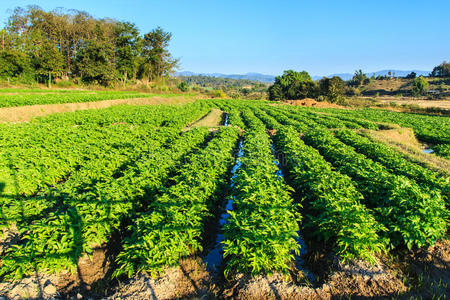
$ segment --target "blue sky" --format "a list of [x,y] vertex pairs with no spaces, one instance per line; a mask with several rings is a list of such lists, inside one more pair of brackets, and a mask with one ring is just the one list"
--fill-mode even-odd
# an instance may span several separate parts
[[72,8],[86,11],[96,17],[107,17],[135,23],[142,32],[147,32],[159,25],[174,34],[170,49],[173,55],[181,59],[181,70],[200,72],[240,73],[256,72],[278,75],[285,69],[306,70],[313,75],[351,72],[360,68],[364,71],[369,72],[385,69],[412,69],[429,70],[444,60],[450,60],[450,1],[382,0],[301,1],[287,0],[283,1],[191,0],[74,0],[70,1],[50,0],[0,0],[0,21],[3,26],[9,14],[7,10],[15,7],[36,4],[47,10],[59,7]]

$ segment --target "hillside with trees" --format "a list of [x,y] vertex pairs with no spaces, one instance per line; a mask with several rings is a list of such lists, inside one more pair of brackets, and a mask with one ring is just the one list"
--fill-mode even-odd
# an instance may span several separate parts
[[45,11],[37,6],[29,6],[25,8],[16,8],[8,19],[7,26],[0,31],[1,40],[0,57],[0,80],[22,83],[37,82],[51,84],[57,77],[82,83],[89,83],[109,86],[119,83],[125,83],[131,80],[141,79],[147,82],[157,80],[172,73],[178,62],[169,52],[168,48],[172,35],[159,27],[147,33],[141,33],[135,24],[111,19],[97,19],[85,12],[76,10],[57,9],[52,11]]
[[390,72],[386,75],[382,76],[369,76],[360,69],[356,70],[351,80],[345,81],[338,76],[334,76],[330,78],[324,77],[320,80],[314,81],[306,71],[299,72],[291,70],[285,71],[282,76],[276,77],[273,85],[268,88],[269,100],[297,100],[307,98],[313,98],[319,101],[325,101],[333,103],[343,103],[347,97],[358,97],[362,96],[369,97],[389,96],[400,97],[424,97],[428,99],[446,99],[450,94],[450,64],[445,61],[433,69],[429,76],[419,76],[414,72],[409,73],[404,77],[396,77],[394,72]]

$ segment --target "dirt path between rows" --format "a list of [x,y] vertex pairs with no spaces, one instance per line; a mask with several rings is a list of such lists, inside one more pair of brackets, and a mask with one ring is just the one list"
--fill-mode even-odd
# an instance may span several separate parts
[[94,102],[73,103],[55,104],[35,105],[16,107],[12,107],[0,108],[0,123],[8,123],[27,122],[34,118],[56,113],[69,112],[73,112],[79,110],[98,109],[110,107],[112,106],[125,104],[130,105],[146,105],[169,104],[175,104],[192,102],[196,99],[192,98],[187,98],[183,96],[163,97],[154,96],[156,97],[144,98],[136,98],[124,99],[106,100]]
[[222,110],[216,109],[212,109],[211,111],[199,119],[189,125],[182,130],[186,131],[196,127],[213,127],[211,128],[217,127],[221,125],[223,119],[224,113]]

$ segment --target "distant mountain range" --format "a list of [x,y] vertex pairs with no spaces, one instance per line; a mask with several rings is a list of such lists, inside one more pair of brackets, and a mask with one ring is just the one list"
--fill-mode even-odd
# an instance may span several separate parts
[[[216,77],[222,78],[241,79],[256,81],[267,83],[272,83],[275,79],[275,75],[268,75],[257,73],[235,74],[209,73],[197,73],[186,71],[176,72],[174,76],[199,76],[197,75]],[[388,75],[389,72],[397,77],[403,77],[407,75],[412,72],[415,72],[419,76],[421,75],[426,76],[432,71],[414,70],[382,70],[375,72],[366,72],[367,76],[371,77],[374,73],[375,76],[383,76]],[[326,76],[329,77],[337,76],[346,81],[352,79],[353,74],[349,73],[342,73],[338,74],[333,74]],[[319,80],[325,76],[312,76],[312,80]]]
[[186,71],[182,71],[184,72],[177,72],[176,71],[175,76],[200,76],[198,75],[223,78],[238,79],[242,79],[246,80],[257,81],[266,83],[270,83],[274,82],[276,76],[272,75],[268,75],[257,73],[235,74],[210,73],[197,73]]

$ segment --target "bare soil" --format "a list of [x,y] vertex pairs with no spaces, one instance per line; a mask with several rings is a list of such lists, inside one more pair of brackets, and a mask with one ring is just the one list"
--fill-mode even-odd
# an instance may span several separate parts
[[433,246],[426,250],[419,251],[415,253],[408,253],[400,263],[402,268],[409,275],[410,279],[411,290],[407,296],[426,299],[435,299],[439,296],[445,295],[450,296],[450,242],[448,239],[444,239],[439,241]]
[[57,288],[54,283],[58,281],[58,278],[55,276],[44,275],[39,273],[34,276],[22,279],[21,281],[15,282],[0,282],[0,296],[10,299],[53,299],[60,295]]
[[[450,242],[444,239],[428,249],[413,252],[397,253],[394,258],[382,257],[375,266],[362,261],[352,261],[344,263],[335,256],[319,257],[314,261],[317,273],[328,274],[315,284],[310,284],[307,280],[300,284],[298,278],[293,279],[292,275],[276,274],[252,278],[247,276],[239,275],[232,280],[223,280],[219,283],[212,278],[200,257],[190,257],[180,261],[180,266],[167,268],[163,275],[154,278],[143,273],[132,279],[118,282],[113,289],[108,285],[108,296],[102,299],[209,299],[326,299],[355,298],[389,298],[410,299],[410,297],[429,299],[450,294]],[[68,273],[59,274],[59,276],[38,274],[15,283],[9,282],[0,283],[0,295],[12,299],[34,298],[51,299],[58,296],[76,295],[80,297],[90,297],[89,289],[78,290],[73,288],[79,286],[81,279],[87,284],[96,282],[104,277],[106,255],[103,251],[95,252],[91,260],[80,261],[79,279]],[[67,294],[67,287],[63,285],[72,285],[72,293]],[[323,263],[331,257],[332,263]]]
[[239,280],[238,284],[233,291],[228,292],[227,297],[231,299],[302,299],[329,299],[351,297],[387,297],[397,295],[406,292],[407,289],[398,276],[396,271],[391,269],[381,262],[375,266],[371,266],[366,263],[359,261],[350,262],[345,264],[336,259],[335,260],[332,267],[333,271],[326,281],[321,285],[316,287],[305,285],[297,285],[291,280],[280,274],[275,274],[271,276],[259,276],[253,279],[247,280],[243,275]]
[[160,300],[186,298],[208,298],[212,297],[210,293],[210,278],[205,266],[200,258],[188,258],[181,261],[179,267],[167,268],[166,272],[162,276],[155,278],[145,275],[140,275],[126,283],[120,285],[113,295],[110,296],[106,299],[123,299],[127,298],[136,299],[156,299]]
[[111,263],[107,249],[104,247],[95,249],[91,256],[86,255],[79,260],[76,273],[64,272],[50,275],[37,272],[34,276],[25,278],[17,282],[4,282],[0,283],[0,296],[6,296],[12,299],[20,299],[27,298],[38,299],[36,298],[50,299],[59,295],[67,295],[77,293],[86,294],[84,293],[95,294],[95,289],[103,280],[107,279],[107,275],[110,270]]
[[286,100],[282,102],[285,104],[297,106],[311,107],[330,108],[346,108],[339,105],[331,103],[325,102],[327,101],[318,102],[315,100],[311,98],[304,98],[306,99],[298,100]]
[[192,98],[187,98],[183,96],[176,96],[168,98],[154,96],[150,98],[137,98],[125,99],[107,100],[94,102],[74,103],[55,104],[35,105],[15,107],[0,108],[0,123],[4,123],[11,122],[15,123],[22,122],[27,122],[34,118],[56,113],[69,112],[73,112],[79,110],[98,109],[105,108],[117,105],[146,105],[169,104],[175,104],[192,102],[196,99]]

